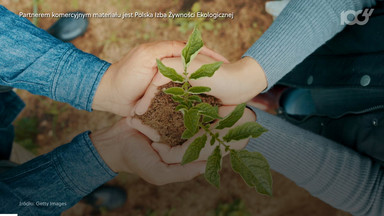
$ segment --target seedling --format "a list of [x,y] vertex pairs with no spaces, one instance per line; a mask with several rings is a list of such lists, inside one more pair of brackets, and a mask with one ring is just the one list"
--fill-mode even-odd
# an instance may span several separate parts
[[[238,126],[233,127],[236,122],[242,117],[246,104],[240,104],[228,115],[224,117],[220,117],[218,113],[218,107],[202,102],[200,95],[210,92],[211,88],[203,86],[191,86],[188,80],[195,80],[204,77],[212,77],[222,64],[222,62],[217,62],[210,64],[203,65],[197,70],[191,74],[186,71],[190,63],[203,47],[203,43],[200,31],[195,28],[182,52],[182,59],[184,67],[183,75],[179,74],[172,68],[166,66],[158,59],[157,64],[160,73],[171,80],[176,83],[180,83],[182,87],[172,87],[162,90],[167,94],[172,95],[172,99],[178,104],[176,110],[181,112],[183,115],[185,130],[182,135],[182,139],[191,139],[201,128],[205,133],[201,136],[197,137],[190,145],[183,156],[182,164],[186,164],[198,159],[200,153],[209,139],[210,146],[216,145],[213,152],[208,158],[205,173],[205,177],[207,181],[218,188],[220,187],[220,173],[222,160],[221,147],[223,147],[227,153],[229,150],[232,169],[241,176],[250,187],[254,188],[260,193],[268,195],[272,195],[272,179],[268,162],[259,152],[250,152],[246,150],[236,150],[231,148],[230,142],[250,138],[248,137],[256,138],[268,130],[255,122],[248,122]],[[214,133],[212,129],[221,130],[225,128],[232,128],[222,138],[218,132]],[[215,126],[210,125],[214,122],[217,122]]]

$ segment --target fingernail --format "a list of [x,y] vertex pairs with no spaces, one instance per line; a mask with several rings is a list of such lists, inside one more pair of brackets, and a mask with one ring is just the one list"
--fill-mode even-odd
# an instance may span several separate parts
[[145,106],[146,106],[143,101],[142,99],[140,102],[139,101],[136,107],[136,111],[135,109],[137,115],[141,115],[145,114],[146,111]]
[[156,131],[153,137],[153,141],[159,142],[161,138],[161,137]]

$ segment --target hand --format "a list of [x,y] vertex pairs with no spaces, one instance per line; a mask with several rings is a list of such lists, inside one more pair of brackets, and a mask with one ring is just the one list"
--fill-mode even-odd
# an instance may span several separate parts
[[90,134],[90,137],[95,147],[103,159],[112,170],[119,173],[121,171],[136,174],[148,182],[157,185],[162,185],[175,182],[187,181],[203,173],[204,173],[206,162],[195,162],[182,166],[178,163],[170,164],[164,163],[156,152],[152,149],[150,140],[142,134],[128,126],[125,119],[123,119],[110,128],[98,131]]
[[[251,99],[262,91],[267,87],[267,83],[265,75],[260,65],[253,59],[249,57],[245,57],[238,61],[233,63],[224,63],[218,71],[211,77],[202,78],[197,80],[190,80],[190,84],[193,86],[207,86],[211,88],[211,92],[206,93],[221,99],[224,105],[234,105],[249,101]],[[137,104],[132,114],[142,115],[146,112],[153,98],[158,91],[158,87],[168,83],[171,80],[165,77],[161,73],[157,73],[148,88],[144,96]],[[192,73],[204,64],[208,64],[217,61],[208,56],[199,53],[191,63],[188,69],[188,73]],[[162,60],[166,66],[174,68],[178,73],[182,74],[183,70],[182,62],[180,58],[167,58]]]
[[[200,136],[204,134],[204,130],[201,130],[195,135],[190,139],[183,144],[178,146],[170,147],[168,144],[160,143],[160,135],[155,130],[148,126],[142,124],[140,120],[135,118],[127,119],[130,125],[144,134],[150,139],[154,141],[152,144],[153,149],[155,149],[165,163],[173,164],[176,163],[181,163],[184,153],[195,138]],[[208,157],[213,151],[217,144],[211,146],[208,140],[205,146],[201,151],[199,157],[196,161],[206,161]],[[255,113],[248,109],[245,109],[243,116],[240,119],[233,127],[252,121],[256,120]],[[235,141],[229,143],[232,149],[243,149],[246,145],[250,139],[243,139],[245,140]],[[226,116],[234,110],[235,106],[223,106],[219,108],[219,116]],[[212,130],[213,133],[219,132],[221,138],[223,136],[230,130],[230,128],[226,128],[222,130]],[[224,148],[221,148],[222,155],[224,156],[230,152],[225,152]],[[212,127],[213,128],[215,124],[213,124]]]
[[[93,103],[92,108],[96,110],[111,112],[123,116],[127,116],[139,98],[141,98],[152,80],[157,71],[156,59],[162,59],[168,57],[175,57],[180,56],[181,52],[185,45],[185,42],[171,41],[150,43],[141,45],[133,49],[119,61],[112,64],[104,74],[96,91]],[[226,59],[220,55],[205,47],[200,51],[204,54],[220,61],[226,61]]]

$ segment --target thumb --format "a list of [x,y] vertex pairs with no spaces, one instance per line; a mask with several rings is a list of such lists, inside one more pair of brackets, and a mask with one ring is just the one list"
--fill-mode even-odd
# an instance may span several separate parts
[[135,129],[150,139],[150,140],[159,142],[161,138],[160,134],[154,129],[153,128],[149,126],[144,124],[140,119],[134,118],[128,118],[126,121],[130,127],[134,128]]
[[166,175],[162,175],[164,179],[162,180],[165,182],[181,182],[188,181],[204,173],[205,171],[206,166],[206,162],[205,161],[202,161],[198,162],[194,162],[184,165],[176,164],[168,165],[167,170],[162,171],[168,174]]
[[225,63],[230,63],[225,57],[218,53],[210,49],[205,46],[200,50],[199,54],[205,55],[210,57],[217,61],[221,61]]
[[152,148],[156,150],[160,157],[165,163],[170,164],[180,163],[186,150],[185,146],[184,145],[180,145],[172,147],[167,144],[160,143],[156,142],[152,143]]
[[183,48],[184,48],[185,45],[186,44],[180,41],[159,41],[161,42],[156,42],[149,44],[151,50],[152,56],[153,57],[159,59],[173,57],[179,57],[181,54]]

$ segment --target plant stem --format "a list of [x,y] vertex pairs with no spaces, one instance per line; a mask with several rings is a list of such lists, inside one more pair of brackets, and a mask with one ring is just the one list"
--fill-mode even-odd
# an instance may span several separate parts
[[200,122],[199,124],[200,128],[203,128],[209,136],[214,137],[217,142],[220,144],[218,145],[223,145],[225,147],[225,151],[228,151],[230,148],[230,146],[226,144],[225,143],[225,142],[218,137],[216,137],[214,133],[208,128],[207,128]]
[[[190,86],[189,84],[189,80],[187,70],[187,66],[184,66],[184,70],[183,74],[185,77],[183,84],[183,88],[185,93],[182,97],[183,97],[185,103],[189,105],[188,100],[188,98],[190,95],[188,91]],[[188,110],[189,109],[192,107],[188,106]]]
[[[184,70],[183,74],[185,77],[183,84],[183,87],[185,94],[182,96],[185,102],[188,104],[188,98],[190,95],[189,91],[188,91],[190,86],[189,81],[188,73],[187,70],[187,66],[184,66]],[[200,128],[202,128],[205,130],[206,134],[214,138],[219,144],[224,146],[226,152],[230,150],[230,146],[226,144],[225,143],[225,142],[218,137],[216,137],[214,133],[209,129],[211,128],[206,128],[200,120],[199,124]],[[188,110],[189,109],[192,107],[188,106]],[[193,106],[193,105],[194,104],[190,105]]]
[[[38,8],[39,0],[33,0],[33,13],[37,14],[38,12]],[[38,18],[39,17],[35,16],[33,17],[33,21],[32,21],[35,26],[38,26]]]
[[187,66],[184,66],[184,72],[183,73],[186,79],[185,82],[188,82],[188,75],[187,70]]

